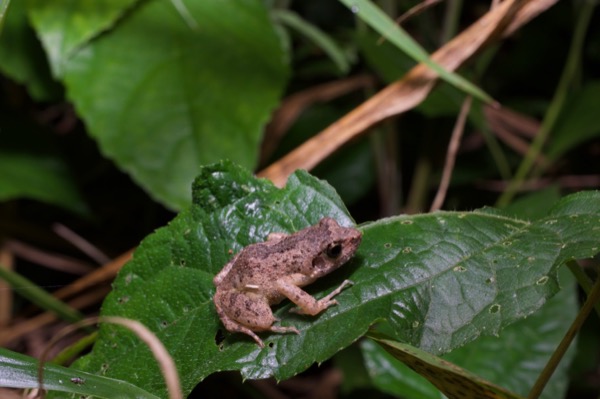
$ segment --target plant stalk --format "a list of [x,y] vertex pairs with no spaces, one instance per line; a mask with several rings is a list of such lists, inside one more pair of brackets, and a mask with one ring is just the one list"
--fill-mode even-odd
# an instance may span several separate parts
[[571,326],[552,355],[530,392],[527,399],[536,399],[540,396],[559,363],[563,357],[571,343],[597,302],[600,300],[600,278],[598,278],[595,283],[588,297]]

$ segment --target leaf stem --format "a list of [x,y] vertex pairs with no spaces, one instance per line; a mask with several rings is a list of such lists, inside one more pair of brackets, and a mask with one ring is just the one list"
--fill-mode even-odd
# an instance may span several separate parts
[[551,357],[528,395],[527,399],[537,399],[541,394],[547,383],[576,335],[594,307],[596,303],[600,300],[600,278],[598,278],[576,318]]

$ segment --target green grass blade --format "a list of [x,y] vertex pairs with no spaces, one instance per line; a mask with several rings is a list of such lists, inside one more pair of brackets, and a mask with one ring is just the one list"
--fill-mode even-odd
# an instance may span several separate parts
[[305,20],[304,20],[295,13],[288,10],[276,10],[272,12],[275,19],[297,31],[311,41],[317,46],[323,50],[335,64],[340,71],[340,72],[345,73],[349,71],[350,65],[343,51],[327,34]]
[[8,7],[10,3],[10,0],[0,0],[0,33],[1,33],[4,22],[4,18],[5,18]]
[[[44,365],[43,382],[45,390],[66,392],[74,394],[85,395],[102,398],[119,399],[157,399],[159,398],[129,383],[88,373],[51,364]],[[0,348],[0,386],[16,388],[38,388],[38,360],[34,358]]]
[[16,292],[40,307],[51,311],[64,320],[71,322],[75,322],[84,318],[80,313],[54,297],[31,281],[17,273],[11,271],[0,265],[0,278],[9,283]]
[[484,102],[490,103],[495,102],[490,96],[466,79],[455,73],[448,71],[444,68],[430,59],[428,53],[388,16],[379,8],[370,1],[366,0],[339,0],[360,18],[375,30],[396,46],[418,62],[422,62],[438,74],[441,78],[459,89]]

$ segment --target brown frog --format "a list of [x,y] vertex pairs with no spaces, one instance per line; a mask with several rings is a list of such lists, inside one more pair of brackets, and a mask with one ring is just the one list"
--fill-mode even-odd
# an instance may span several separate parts
[[253,338],[261,348],[265,344],[254,332],[269,331],[281,333],[300,333],[295,327],[274,326],[275,318],[270,307],[287,298],[298,306],[290,311],[301,314],[316,315],[338,302],[332,298],[352,283],[346,279],[337,289],[318,301],[300,288],[305,286],[328,274],[338,268],[353,256],[361,241],[362,233],[354,228],[341,227],[333,218],[323,218],[316,224],[290,235],[279,233],[270,234],[266,242],[249,245],[236,255],[215,277],[213,281],[217,289],[213,299],[219,316],[227,331],[245,333]]

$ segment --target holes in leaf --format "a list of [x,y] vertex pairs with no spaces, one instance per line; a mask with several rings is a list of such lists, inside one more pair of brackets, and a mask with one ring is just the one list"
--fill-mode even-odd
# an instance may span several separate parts
[[489,309],[489,313],[493,314],[498,313],[501,309],[501,305],[497,304],[493,304]]
[[122,296],[124,297],[119,297],[117,300],[119,304],[123,304],[128,302],[130,298],[127,296]]
[[464,272],[468,270],[463,266],[461,265],[458,265],[453,268],[453,270],[456,272]]
[[412,252],[412,248],[410,247],[406,247],[401,251],[405,254],[411,253]]
[[546,284],[549,279],[549,277],[548,276],[545,276],[541,277],[541,278],[537,280],[536,284],[538,285],[542,285]]
[[388,249],[392,247],[392,244],[390,243],[385,243],[384,246],[384,248]]
[[404,220],[400,223],[402,224],[407,225],[411,225],[414,223],[412,222],[414,221],[410,220],[406,219],[408,220]]
[[215,336],[214,341],[215,339],[215,344],[221,349],[222,349],[222,345],[225,338],[225,336],[222,330],[222,329],[219,328],[216,333]]

